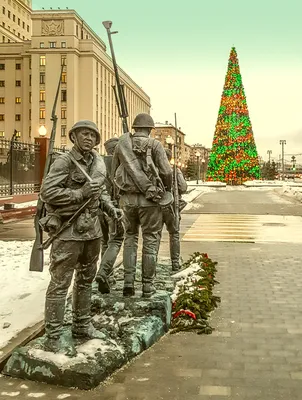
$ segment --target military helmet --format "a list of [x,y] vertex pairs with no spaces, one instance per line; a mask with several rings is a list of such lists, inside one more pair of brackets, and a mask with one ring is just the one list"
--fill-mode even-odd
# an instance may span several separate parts
[[119,140],[119,138],[118,137],[114,137],[112,138],[111,138],[104,142],[104,146],[107,153],[108,153],[114,148],[115,148]]
[[149,114],[145,113],[139,113],[135,118],[132,125],[132,128],[155,128],[154,122],[152,118]]
[[79,128],[86,128],[91,130],[95,132],[96,134],[96,145],[100,144],[101,138],[100,133],[95,123],[89,120],[80,120],[73,125],[69,132],[69,137],[72,143],[74,143],[73,138],[72,140],[71,134]]

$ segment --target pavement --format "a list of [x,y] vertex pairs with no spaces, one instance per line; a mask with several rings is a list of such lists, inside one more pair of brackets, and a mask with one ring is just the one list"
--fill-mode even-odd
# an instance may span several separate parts
[[[189,232],[197,236],[182,242],[182,254],[185,260],[195,251],[207,252],[212,259],[218,261],[218,271],[217,278],[220,283],[215,290],[222,300],[221,305],[212,313],[211,324],[215,329],[212,335],[198,335],[191,333],[169,334],[95,390],[86,392],[4,377],[0,377],[0,399],[15,398],[19,399],[40,398],[48,400],[60,399],[115,400],[218,400],[229,399],[294,400],[302,398],[302,321],[301,306],[302,302],[301,259],[301,226],[302,205],[274,196],[270,191],[219,190],[202,195],[195,200],[195,208],[182,216],[182,238]],[[235,237],[229,238],[239,228],[245,230],[250,229],[258,232],[251,242],[244,242]],[[168,256],[168,238],[165,233],[161,247],[160,256]],[[205,231],[212,226],[217,226],[212,236],[199,237],[203,224]],[[265,225],[265,215],[269,216],[270,224],[278,224],[272,228]],[[266,229],[270,229],[270,240],[264,241]],[[274,229],[280,233],[273,234]]]

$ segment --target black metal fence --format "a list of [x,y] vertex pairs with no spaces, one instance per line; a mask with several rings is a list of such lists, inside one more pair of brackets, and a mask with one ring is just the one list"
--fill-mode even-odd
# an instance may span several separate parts
[[39,191],[40,185],[40,146],[36,144],[20,142],[15,138],[11,140],[0,138],[0,197],[13,195],[34,193]]

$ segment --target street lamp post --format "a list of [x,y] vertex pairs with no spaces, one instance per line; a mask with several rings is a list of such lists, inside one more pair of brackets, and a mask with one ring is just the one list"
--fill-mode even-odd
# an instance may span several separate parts
[[202,173],[203,179],[202,177],[204,183],[205,181],[205,160],[203,157],[201,161],[202,165]]
[[19,132],[15,129],[11,139],[10,146],[10,152],[9,150],[10,158],[10,195],[13,195],[14,190],[13,189],[13,164],[14,144],[16,140],[20,137],[20,132]]
[[199,161],[201,153],[200,153],[198,150],[195,154],[197,158],[197,165],[198,169],[197,178],[197,183],[196,181],[197,185],[199,183],[200,173],[200,165]]
[[284,157],[284,145],[286,145],[286,140],[280,140],[280,144],[282,147],[282,180],[285,180],[285,172]]
[[296,157],[294,156],[291,157],[292,162],[293,178],[293,180],[295,180],[295,176],[296,164]]

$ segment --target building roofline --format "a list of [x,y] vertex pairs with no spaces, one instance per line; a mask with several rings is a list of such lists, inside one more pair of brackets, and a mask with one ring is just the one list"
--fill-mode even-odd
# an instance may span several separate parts
[[[71,14],[69,15],[74,16],[80,21],[78,22],[83,23],[83,24],[96,40],[98,42],[102,45],[104,52],[106,56],[110,61],[112,64],[112,59],[108,53],[107,52],[107,47],[105,43],[98,34],[96,34],[94,30],[85,21],[74,9],[54,9],[46,10],[42,9],[44,10],[33,10],[32,13],[32,18],[36,16],[42,15],[44,14],[49,15],[59,13],[64,15]],[[119,70],[131,81],[133,85],[134,85],[149,99],[150,107],[151,105],[150,100],[151,100],[149,95],[126,73],[122,68],[118,65]],[[112,70],[114,71],[113,64],[112,66]]]

